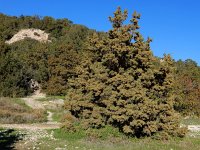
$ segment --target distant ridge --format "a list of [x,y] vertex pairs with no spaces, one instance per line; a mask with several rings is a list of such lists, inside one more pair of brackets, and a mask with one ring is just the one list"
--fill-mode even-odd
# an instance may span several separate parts
[[45,33],[45,31],[38,29],[30,28],[32,29],[23,29],[21,30],[17,33],[9,40],[8,40],[4,43],[10,44],[14,43],[18,41],[24,40],[26,38],[30,38],[36,40],[40,42],[50,42],[52,41],[48,40],[49,38],[49,34],[47,33]]

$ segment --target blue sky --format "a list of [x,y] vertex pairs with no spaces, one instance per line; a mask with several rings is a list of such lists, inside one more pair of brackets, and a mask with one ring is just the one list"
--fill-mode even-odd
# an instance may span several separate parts
[[95,29],[99,31],[108,31],[111,27],[111,26],[108,20],[108,16],[111,16],[118,6],[121,6],[122,9],[127,9],[130,17],[135,10],[141,14],[141,18],[140,23],[141,28],[140,30],[144,37],[150,36],[153,40],[151,47],[155,55],[161,57],[163,53],[168,53],[172,55],[175,60],[181,59],[184,60],[189,58],[195,60],[200,66],[200,0],[130,0],[0,0],[0,12],[9,15],[13,15],[17,16],[22,15],[28,15],[51,16],[57,18],[67,18],[77,24],[82,24],[90,28]]

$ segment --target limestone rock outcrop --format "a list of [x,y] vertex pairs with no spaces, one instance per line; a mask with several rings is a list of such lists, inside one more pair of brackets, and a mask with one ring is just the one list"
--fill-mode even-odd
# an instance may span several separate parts
[[33,29],[23,29],[21,30],[13,36],[10,40],[6,41],[7,44],[11,44],[21,40],[24,40],[26,38],[30,38],[36,40],[40,42],[52,42],[49,39],[49,34],[47,33],[45,33],[45,31],[39,29],[35,29],[31,28]]

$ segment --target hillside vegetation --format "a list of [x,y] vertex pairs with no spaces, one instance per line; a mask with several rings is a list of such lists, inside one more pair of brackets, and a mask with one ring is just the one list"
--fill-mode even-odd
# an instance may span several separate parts
[[[48,94],[53,95],[64,95],[66,92],[67,81],[73,74],[73,68],[78,65],[81,59],[84,48],[84,42],[89,34],[94,31],[90,30],[84,26],[80,25],[75,25],[70,21],[66,19],[60,19],[56,20],[50,17],[39,18],[38,16],[32,17],[27,16],[27,17],[22,16],[18,17],[11,17],[1,14],[0,19],[1,22],[0,29],[0,92],[1,96],[8,96],[15,97],[24,96],[28,95],[33,92],[29,85],[31,80],[34,79],[42,85],[42,89]],[[18,39],[17,41],[9,45],[5,42],[17,37],[20,32],[30,30],[34,28],[35,29],[44,31],[45,33],[49,33],[48,40],[53,41],[50,43],[42,43],[28,37],[23,40]]]
[[[186,134],[185,129],[180,128],[180,116],[178,112],[185,116],[189,115],[194,116],[200,116],[200,68],[195,61],[190,59],[183,61],[182,60],[176,61],[167,54],[163,55],[162,61],[161,59],[153,55],[150,45],[152,41],[150,38],[144,39],[140,33],[140,29],[139,24],[140,14],[135,12],[129,24],[125,23],[129,13],[118,8],[112,17],[108,17],[113,27],[107,33],[94,31],[82,25],[73,24],[69,19],[55,19],[51,17],[26,16],[12,17],[0,13],[0,97],[22,97],[30,95],[35,91],[30,85],[32,80],[36,81],[40,84],[42,92],[48,95],[59,96],[66,96],[65,105],[65,109],[68,114],[64,116],[63,123],[64,131],[77,132],[84,130],[89,131],[92,129],[103,129],[108,127],[117,128],[123,135],[141,137],[152,136],[158,139],[167,139],[171,136],[177,136],[182,137]],[[5,121],[4,116],[10,116],[11,122],[15,122],[11,117],[19,113],[12,114],[10,110],[19,111],[24,112],[24,116],[19,116],[21,119],[31,112],[27,109],[22,109],[19,105],[11,106],[8,99],[3,98],[1,108],[0,114]],[[29,36],[16,37],[22,31],[29,31],[33,29],[48,34],[47,40],[52,42],[43,42]],[[38,36],[36,32],[34,36]]]

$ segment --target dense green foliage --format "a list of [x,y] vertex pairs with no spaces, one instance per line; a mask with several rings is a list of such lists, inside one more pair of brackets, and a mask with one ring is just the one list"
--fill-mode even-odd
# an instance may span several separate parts
[[[0,94],[2,96],[24,96],[29,94],[34,91],[30,88],[30,80],[33,79],[39,82],[44,90],[51,95],[58,95],[66,93],[67,79],[73,75],[73,68],[79,64],[84,48],[84,42],[88,34],[93,31],[86,28],[86,27],[79,25],[75,25],[70,21],[66,19],[58,19],[56,20],[50,17],[44,17],[44,18],[24,16],[18,17],[10,17],[1,14],[0,19],[2,23],[0,26]],[[25,29],[28,28],[34,28],[41,29],[45,31],[50,34],[51,43],[41,43],[34,40],[28,39],[14,43],[10,45],[5,44],[5,41],[8,40],[16,33],[21,29]]]
[[28,94],[31,90],[29,87],[27,80],[28,73],[24,67],[23,63],[19,58],[18,60],[18,55],[14,54],[11,52],[11,48],[6,45],[2,42],[1,41],[0,62],[0,81],[1,79],[0,86],[0,95],[3,96],[12,96],[14,97],[18,95],[18,96],[22,96]]
[[55,19],[51,17],[47,17],[41,18],[38,16],[32,16],[34,17],[28,16],[12,17],[1,14],[0,15],[0,23],[1,21],[0,28],[0,39],[4,41],[8,40],[16,33],[21,29],[36,28],[46,31],[47,33],[51,33],[51,37],[54,38],[59,38],[65,35],[71,26],[73,25],[72,22],[66,19],[59,19],[55,20]]
[[200,72],[200,68],[197,64],[197,63],[192,60],[188,59],[189,60],[183,61],[180,60],[175,63],[176,69],[177,67],[176,71],[175,80],[176,82],[174,91],[177,96],[176,98],[175,109],[185,115],[200,116]]
[[[172,91],[173,89],[173,62],[168,54],[164,56],[164,61],[157,67],[155,58],[150,49],[151,38],[145,41],[139,31],[138,20],[140,19],[140,15],[135,12],[131,20],[131,24],[125,25],[124,22],[127,18],[127,11],[122,12],[119,7],[112,17],[109,18],[111,23],[112,23],[113,29],[108,32],[108,36],[103,38],[95,34],[89,39],[88,49],[93,53],[95,53],[94,57],[88,59],[86,58],[77,68],[77,77],[70,80],[70,87],[66,99],[66,108],[72,113],[70,114],[79,119],[83,128],[100,128],[108,124],[112,125],[128,135],[140,137],[143,136],[151,136],[156,134],[167,137],[170,135],[177,136],[184,136],[184,131],[179,128],[179,119],[173,108],[174,96]],[[74,125],[67,120],[66,120],[66,126],[72,127]]]

